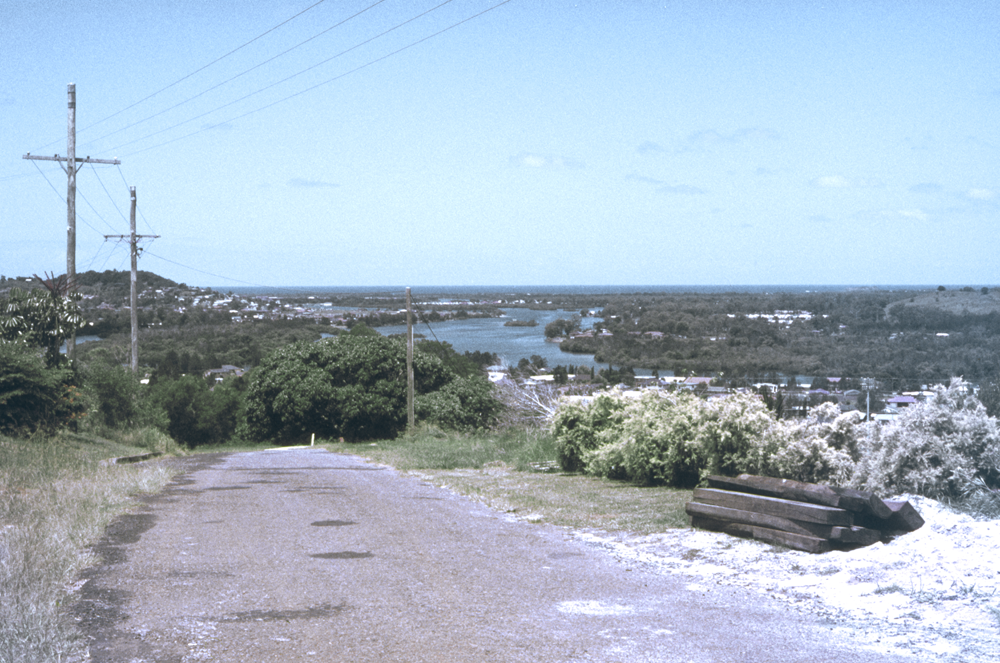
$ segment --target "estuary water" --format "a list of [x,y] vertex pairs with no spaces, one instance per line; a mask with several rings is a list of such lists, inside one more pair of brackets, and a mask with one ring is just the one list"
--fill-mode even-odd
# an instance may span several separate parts
[[[558,365],[580,365],[599,369],[607,368],[608,364],[595,362],[592,355],[567,353],[560,350],[558,344],[545,341],[544,329],[547,324],[560,318],[566,319],[579,315],[579,311],[549,310],[533,310],[519,308],[504,310],[505,318],[483,318],[414,324],[414,337],[449,342],[459,353],[479,351],[496,353],[503,364],[516,365],[521,358],[529,358],[533,355],[542,356],[550,367]],[[406,334],[406,325],[380,326],[376,330],[385,335]],[[538,325],[533,327],[503,326],[510,319],[538,321]],[[583,329],[590,328],[599,318],[587,317],[580,323]]]

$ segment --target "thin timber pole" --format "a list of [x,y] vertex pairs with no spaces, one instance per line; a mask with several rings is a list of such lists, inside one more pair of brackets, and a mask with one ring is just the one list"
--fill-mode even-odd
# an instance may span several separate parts
[[[130,228],[129,241],[131,262],[130,279],[130,311],[131,333],[131,359],[130,366],[133,374],[138,374],[138,313],[137,280],[138,239],[160,237],[155,235],[136,235],[136,216],[137,196],[135,187],[129,187],[130,193]],[[113,239],[123,240],[126,236],[120,235],[104,235],[105,239]]]
[[[68,176],[67,199],[67,282],[69,293],[74,292],[76,288],[76,270],[75,263],[76,241],[76,175],[77,171],[75,154],[76,150],[76,97],[75,84],[71,82],[68,86],[68,130],[66,171]],[[67,340],[67,358],[72,361],[75,357],[75,351],[76,329],[74,328],[71,335]]]
[[[23,159],[51,161],[67,163],[64,167],[68,177],[67,194],[67,269],[66,273],[68,289],[66,295],[76,291],[76,266],[75,262],[76,246],[76,176],[80,163],[120,164],[119,159],[93,159],[88,156],[78,160],[76,156],[76,95],[75,84],[71,83],[68,86],[68,115],[67,156],[39,156],[28,153],[23,156]],[[74,329],[66,342],[67,348],[67,358],[71,360],[75,359],[75,350],[76,330]]]
[[412,434],[415,426],[414,397],[413,345],[412,311],[411,294],[411,289],[407,286],[406,291],[407,323],[407,431]]
[[137,304],[137,255],[136,216],[136,187],[130,187],[131,208],[130,213],[130,242],[131,264],[130,284],[131,330],[131,369],[134,375],[138,373],[138,327]]

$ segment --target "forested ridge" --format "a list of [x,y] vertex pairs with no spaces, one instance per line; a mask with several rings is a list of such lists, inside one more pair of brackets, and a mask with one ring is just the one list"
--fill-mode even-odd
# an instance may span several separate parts
[[[595,354],[595,360],[624,366],[671,370],[678,375],[723,373],[728,376],[764,377],[773,373],[859,377],[888,377],[916,383],[960,374],[968,379],[987,379],[1000,373],[1000,299],[996,292],[969,289],[951,292],[861,290],[851,292],[701,295],[650,295],[610,298],[603,304],[603,325],[612,335],[570,338],[561,342],[562,350]],[[788,312],[783,320],[772,319],[777,312]]]

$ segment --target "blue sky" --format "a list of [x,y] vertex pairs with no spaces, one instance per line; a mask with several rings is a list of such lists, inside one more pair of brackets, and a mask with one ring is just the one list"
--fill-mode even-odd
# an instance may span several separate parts
[[503,0],[424,0],[120,1],[6,0],[0,4],[0,275],[65,272],[66,176],[55,163],[22,160],[24,153],[66,155],[67,83],[77,84],[77,155],[121,159],[122,166],[83,166],[78,177],[77,270],[128,269],[128,250],[102,235],[128,233],[128,184],[137,188],[140,233],[161,235],[145,245],[139,268],[198,285],[572,285],[915,284],[996,285],[1000,243],[1000,6],[993,2],[801,2],[645,2],[513,0],[459,25]]

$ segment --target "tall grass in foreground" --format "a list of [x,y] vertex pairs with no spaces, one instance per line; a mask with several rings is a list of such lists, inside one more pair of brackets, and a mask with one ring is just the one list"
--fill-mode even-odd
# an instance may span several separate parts
[[153,433],[139,433],[133,439],[120,441],[134,446],[70,434],[52,438],[17,439],[0,436],[0,663],[66,660],[80,656],[83,644],[65,611],[80,571],[94,561],[84,548],[98,539],[106,525],[130,506],[130,496],[139,492],[155,492],[171,478],[166,467],[150,464],[104,466],[99,461],[110,456],[140,453],[154,446],[167,450],[172,444]]

